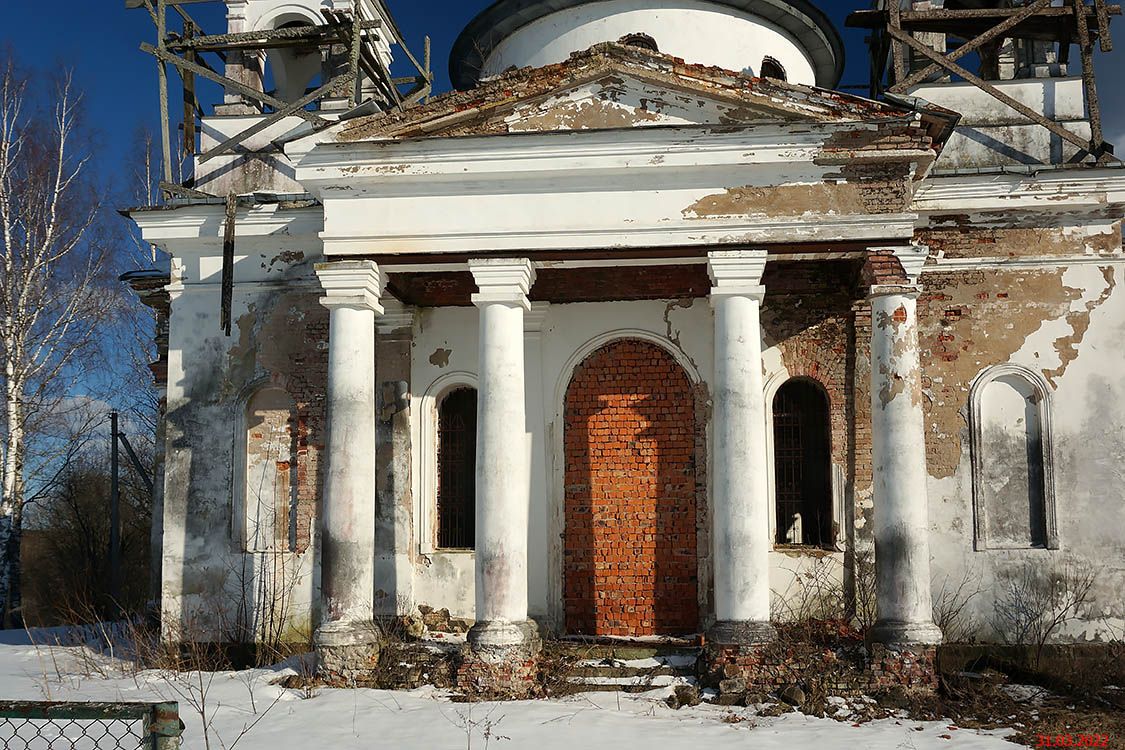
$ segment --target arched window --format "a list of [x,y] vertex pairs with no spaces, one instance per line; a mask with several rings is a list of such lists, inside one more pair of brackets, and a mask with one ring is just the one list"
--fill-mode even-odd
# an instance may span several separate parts
[[973,384],[971,392],[972,456],[975,539],[976,549],[1057,548],[1050,424],[1050,390],[1045,380],[1036,372],[1018,365],[1006,364],[984,370]]
[[477,392],[474,388],[464,387],[449,392],[441,399],[438,410],[437,471],[437,547],[448,549],[472,549],[475,541],[475,471],[477,408]]
[[638,32],[627,35],[618,40],[618,43],[627,46],[634,46],[654,52],[659,52],[659,48],[654,38],[647,34]]
[[769,78],[783,81],[787,81],[786,71],[779,61],[772,57],[767,56],[763,59],[760,73],[760,77],[765,78]]
[[[277,98],[287,102],[297,101],[304,96],[308,89],[318,87],[322,74],[322,54],[320,48],[315,43],[304,46],[288,46],[269,50],[267,54],[268,65],[265,70],[265,87],[272,90]],[[289,14],[276,22],[275,28],[282,30],[313,26],[311,22],[303,18],[294,18]]]
[[255,392],[247,401],[245,416],[245,483],[243,495],[243,547],[245,551],[297,550],[296,527],[297,495],[296,404],[286,391],[275,387],[265,387]]
[[827,398],[819,386],[808,379],[792,379],[780,387],[773,402],[774,458],[775,464],[776,544],[827,546],[834,544],[832,502],[829,406]]

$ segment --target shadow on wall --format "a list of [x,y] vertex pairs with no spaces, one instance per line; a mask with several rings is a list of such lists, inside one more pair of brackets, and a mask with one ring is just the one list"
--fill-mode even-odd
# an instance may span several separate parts
[[669,353],[652,343],[624,338],[597,349],[578,366],[567,390],[565,412],[565,504],[564,595],[566,631],[571,634],[630,636],[694,633],[699,626],[696,485],[696,429],[694,397],[689,377]]

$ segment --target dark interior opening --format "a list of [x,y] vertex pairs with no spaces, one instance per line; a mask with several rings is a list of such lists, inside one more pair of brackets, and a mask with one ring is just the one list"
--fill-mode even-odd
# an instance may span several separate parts
[[475,470],[477,411],[477,391],[472,388],[460,388],[449,393],[441,400],[438,410],[438,480],[437,497],[438,523],[438,548],[469,549],[475,547]]
[[782,81],[786,81],[787,79],[785,70],[781,63],[775,59],[768,56],[764,58],[761,66],[760,77],[774,79]]
[[827,547],[834,545],[832,506],[829,404],[824,392],[811,380],[795,379],[786,383],[778,390],[773,403],[776,517],[776,543]]
[[650,35],[638,32],[626,35],[619,40],[619,43],[626,46],[632,46],[642,48],[654,52],[659,52],[659,48],[654,38]]

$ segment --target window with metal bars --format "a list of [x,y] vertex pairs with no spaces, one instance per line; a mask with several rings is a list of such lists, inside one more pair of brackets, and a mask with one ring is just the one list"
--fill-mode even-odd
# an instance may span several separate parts
[[776,518],[775,543],[816,546],[830,546],[834,544],[832,508],[829,404],[824,392],[813,381],[793,378],[777,391],[773,404]]
[[477,408],[477,390],[472,388],[458,388],[443,396],[438,408],[437,490],[438,548],[451,549],[473,549],[475,536],[475,471]]

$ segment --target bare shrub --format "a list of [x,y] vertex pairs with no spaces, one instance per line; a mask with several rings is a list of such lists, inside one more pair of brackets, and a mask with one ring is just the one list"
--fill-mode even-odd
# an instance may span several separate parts
[[853,595],[849,614],[855,626],[860,632],[864,632],[874,625],[877,618],[877,597],[875,561],[873,552],[869,550],[855,552],[853,560]]
[[968,615],[968,605],[984,591],[980,574],[970,565],[965,570],[961,578],[955,584],[948,575],[940,586],[932,590],[932,603],[934,620],[942,632],[944,641],[948,643],[960,643],[972,641],[978,629],[977,624],[971,621]]
[[839,620],[845,617],[847,608],[843,585],[839,575],[840,570],[834,557],[827,555],[820,555],[812,558],[809,566],[802,570],[787,569],[794,577],[784,592],[773,591],[771,602],[771,618],[780,622],[803,622],[815,620]]
[[1098,572],[1090,566],[1069,561],[1053,568],[1027,561],[1008,576],[995,603],[993,627],[1004,643],[1011,645],[1030,645],[1035,647],[1034,668],[1038,669],[1045,644],[1066,625],[1089,615],[1089,599]]

